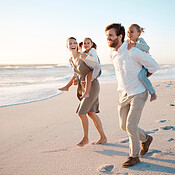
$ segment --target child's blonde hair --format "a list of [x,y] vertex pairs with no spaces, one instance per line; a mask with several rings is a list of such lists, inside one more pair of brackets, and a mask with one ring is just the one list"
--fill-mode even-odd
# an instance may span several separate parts
[[131,24],[129,28],[134,27],[135,27],[140,34],[144,33],[145,28],[140,27],[138,24]]

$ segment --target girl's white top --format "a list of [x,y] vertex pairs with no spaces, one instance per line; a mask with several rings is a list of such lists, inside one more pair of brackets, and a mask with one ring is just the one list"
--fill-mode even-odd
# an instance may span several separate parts
[[93,47],[88,53],[86,59],[85,57],[84,62],[92,69],[93,69],[92,75],[91,77],[91,81],[92,81],[96,78],[97,78],[99,73],[101,69],[97,53],[95,49]]

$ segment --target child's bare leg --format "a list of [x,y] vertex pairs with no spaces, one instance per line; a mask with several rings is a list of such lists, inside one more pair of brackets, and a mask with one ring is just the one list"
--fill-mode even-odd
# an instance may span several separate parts
[[63,91],[68,91],[69,89],[69,87],[67,85],[63,87],[58,89],[58,90]]
[[74,75],[67,84],[67,85],[61,88],[58,88],[58,90],[63,91],[68,91],[70,87],[73,83],[73,82],[76,77]]
[[86,75],[86,88],[85,93],[80,97],[83,98],[88,98],[89,97],[89,93],[91,86],[91,79],[92,71],[90,72]]

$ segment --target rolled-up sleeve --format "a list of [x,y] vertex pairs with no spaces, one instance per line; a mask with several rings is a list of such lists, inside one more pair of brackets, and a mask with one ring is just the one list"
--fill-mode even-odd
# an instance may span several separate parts
[[139,49],[144,52],[149,53],[149,50],[150,48],[147,44],[143,38],[139,38],[136,43],[135,47]]
[[157,71],[158,67],[158,63],[148,54],[144,52],[143,52],[136,48],[132,48],[131,51],[132,49],[134,59],[139,63],[145,67],[147,70],[148,68],[148,72],[151,73],[155,73]]
[[92,70],[93,68],[92,76],[91,77],[91,81],[92,81],[96,78],[97,78],[99,73],[101,69],[101,67],[99,63],[98,62],[94,62],[86,59],[84,61],[88,67],[89,66]]
[[84,59],[94,62],[98,62],[98,56],[96,51],[93,47],[89,52],[86,58]]

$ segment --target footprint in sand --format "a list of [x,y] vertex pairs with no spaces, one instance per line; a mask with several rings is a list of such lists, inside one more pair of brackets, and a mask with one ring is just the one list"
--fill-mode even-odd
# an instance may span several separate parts
[[51,153],[56,152],[67,151],[69,149],[59,149],[55,150],[44,151],[41,153]]
[[146,134],[151,134],[156,132],[152,130],[153,131],[146,131],[145,130]]
[[175,104],[171,104],[168,106],[175,106]]
[[164,126],[159,128],[163,130],[168,130],[173,129],[171,130],[175,131],[175,127],[173,126]]
[[114,167],[114,165],[104,165],[100,166],[97,170],[98,172],[109,173],[111,172]]
[[171,138],[167,141],[169,142],[174,141],[174,138]]
[[150,150],[146,155],[150,156],[154,156],[155,154],[162,153],[162,151],[158,150]]
[[126,140],[121,140],[120,143],[128,143],[129,141],[129,139],[124,139]]
[[151,134],[156,132],[160,130],[157,128],[155,129],[150,130],[152,131],[146,131],[145,130],[146,134]]
[[160,123],[163,123],[167,121],[168,120],[161,119],[163,120],[159,120],[156,122]]
[[158,129],[154,129],[150,131],[155,132],[159,131],[159,129]]

